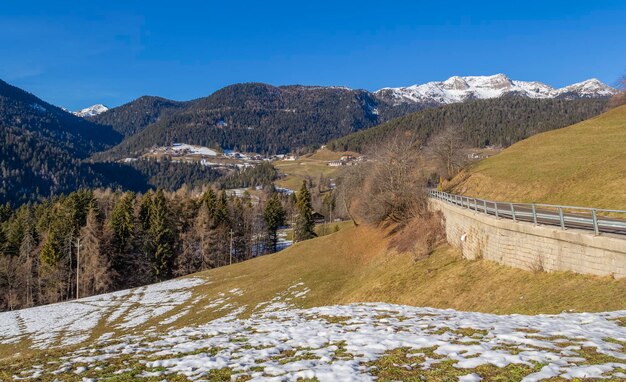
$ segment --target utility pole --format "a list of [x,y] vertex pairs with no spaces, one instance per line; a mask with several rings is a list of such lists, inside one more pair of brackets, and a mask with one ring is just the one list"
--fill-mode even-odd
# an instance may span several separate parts
[[233,246],[233,235],[234,233],[232,229],[230,231],[230,249],[229,253],[230,255],[230,259],[229,264],[232,265]]

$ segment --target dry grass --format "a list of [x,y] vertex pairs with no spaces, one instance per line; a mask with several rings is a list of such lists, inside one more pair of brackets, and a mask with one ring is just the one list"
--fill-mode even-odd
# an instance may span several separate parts
[[495,156],[482,161],[458,176],[451,182],[450,187],[456,192],[496,200],[508,200],[520,202],[537,202],[596,207],[610,209],[626,209],[626,192],[618,192],[626,188],[626,106],[621,106],[599,116],[572,126],[536,135],[514,145]]
[[422,216],[418,216],[407,223],[400,231],[393,235],[390,241],[390,248],[402,253],[412,253],[415,259],[422,259],[427,256],[429,256],[436,247],[445,242],[445,230],[442,220],[442,214],[439,212],[429,212]]
[[[567,310],[582,311],[600,311],[626,309],[626,281],[561,272],[539,273],[515,269],[484,260],[466,261],[447,245],[440,246],[430,256],[416,261],[411,254],[399,254],[389,250],[389,236],[377,229],[361,226],[343,228],[337,233],[296,244],[285,251],[246,262],[205,272],[213,282],[197,291],[211,298],[221,292],[240,287],[245,293],[234,298],[234,302],[248,306],[249,313],[257,304],[268,300],[295,283],[302,282],[312,290],[298,303],[304,307],[360,302],[383,302],[495,313],[522,313],[526,314],[557,313]],[[188,318],[196,323],[212,318],[211,312],[203,313],[197,312]]]

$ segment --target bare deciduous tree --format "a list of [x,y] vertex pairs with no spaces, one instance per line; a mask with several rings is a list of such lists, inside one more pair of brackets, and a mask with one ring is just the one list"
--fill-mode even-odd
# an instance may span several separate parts
[[90,208],[87,216],[86,225],[80,229],[80,247],[79,273],[80,277],[79,282],[78,292],[80,296],[89,295],[106,292],[109,288],[112,282],[110,271],[110,264],[106,256],[102,253],[99,235],[101,230],[101,225],[98,220],[94,209]]
[[411,135],[404,134],[393,137],[385,143],[379,146],[370,156],[373,160],[365,184],[365,199],[361,206],[362,214],[369,222],[374,223],[389,221],[398,224],[404,224],[425,209],[426,201],[424,194],[424,188],[426,183],[422,168],[421,142]]
[[613,96],[610,101],[608,106],[612,108],[624,105],[626,105],[626,76],[624,76],[619,80],[618,87],[620,90],[620,92]]
[[465,145],[460,134],[460,128],[455,125],[448,125],[441,132],[433,136],[428,144],[428,149],[445,172],[447,177],[452,177],[463,167],[466,161],[466,158],[463,152]]
[[338,178],[337,193],[339,213],[347,215],[354,223],[357,227],[359,225],[360,221],[355,212],[356,212],[359,199],[369,166],[369,163],[362,163],[355,166],[348,166],[343,170]]
[[386,142],[376,147],[366,156],[370,159],[366,162],[351,166],[344,171],[338,191],[339,208],[343,207],[345,211],[357,224],[362,221],[372,224],[389,223],[404,224],[413,217],[418,215],[425,210],[426,200],[424,194],[425,179],[422,169],[422,159],[420,142],[410,134],[401,134],[393,137]]

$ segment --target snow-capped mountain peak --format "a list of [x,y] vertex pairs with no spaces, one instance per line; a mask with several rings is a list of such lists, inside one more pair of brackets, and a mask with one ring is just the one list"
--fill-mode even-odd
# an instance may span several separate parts
[[609,86],[595,78],[592,78],[587,80],[564,87],[558,90],[562,96],[570,98],[573,97],[585,98],[606,97],[613,96],[617,90]]
[[489,76],[454,76],[442,82],[430,82],[423,84],[397,88],[384,88],[374,93],[377,97],[390,101],[395,104],[406,103],[449,104],[474,99],[480,99],[495,98],[507,95],[513,95],[531,98],[564,98],[568,99],[609,97],[618,91],[596,79],[591,79],[559,89],[554,88],[541,82],[533,81],[532,82],[512,80],[503,73]]
[[102,104],[96,104],[78,111],[71,113],[79,117],[89,117],[97,115],[107,111],[109,108]]

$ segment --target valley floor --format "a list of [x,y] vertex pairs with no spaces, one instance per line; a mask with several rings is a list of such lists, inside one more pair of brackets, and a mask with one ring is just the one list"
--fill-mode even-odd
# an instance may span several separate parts
[[[425,259],[416,260],[409,254],[397,254],[387,248],[385,232],[363,227],[353,227],[313,240],[296,244],[282,252],[245,262],[150,286],[68,302],[0,314],[0,380],[86,381],[103,379],[108,381],[251,380],[354,380],[502,381],[567,380],[574,378],[610,378],[615,381],[626,379],[626,282],[564,273],[535,273],[516,270],[483,261],[465,261],[444,246]],[[530,315],[510,313],[559,313]],[[579,311],[609,311],[613,312],[583,313]]]

